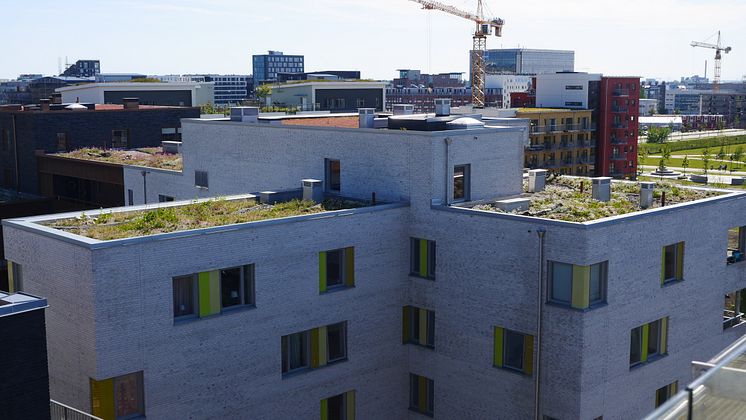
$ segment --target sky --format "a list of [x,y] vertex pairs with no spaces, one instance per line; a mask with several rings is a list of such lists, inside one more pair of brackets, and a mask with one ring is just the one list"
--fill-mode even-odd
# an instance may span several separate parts
[[[269,49],[305,55],[306,71],[333,70],[361,70],[363,78],[392,79],[400,68],[420,69],[424,72],[468,72],[468,52],[474,27],[469,21],[438,11],[423,11],[418,4],[408,0],[101,0],[34,1],[0,0],[0,12],[4,17],[0,32],[3,41],[0,78],[14,78],[23,73],[58,74],[58,60],[99,59],[103,73],[134,72],[152,75],[200,73],[251,74],[251,54],[264,54]],[[536,0],[511,1],[485,0],[488,14],[506,20],[502,38],[489,37],[488,48],[534,48],[575,50],[576,71],[600,72],[609,75],[628,75],[672,80],[703,73],[706,59],[710,78],[713,73],[714,50],[690,47],[691,40],[714,42],[720,29],[725,43],[734,50],[723,58],[723,80],[741,80],[746,74],[746,33],[743,29],[746,4],[744,0]],[[476,8],[476,0],[440,0],[471,12]]]

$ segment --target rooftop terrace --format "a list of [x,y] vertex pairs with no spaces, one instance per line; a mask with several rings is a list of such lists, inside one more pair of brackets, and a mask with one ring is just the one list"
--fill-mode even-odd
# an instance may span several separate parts
[[528,208],[507,211],[500,208],[500,200],[465,203],[458,206],[478,210],[574,222],[584,222],[663,207],[663,195],[665,192],[665,206],[695,201],[727,194],[721,190],[688,188],[666,182],[656,182],[652,203],[646,210],[640,208],[640,184],[635,182],[611,182],[611,199],[605,202],[593,199],[591,179],[557,176],[548,178],[544,192],[528,193],[527,183],[524,183],[524,193],[519,198],[528,199]]
[[94,216],[90,216],[83,213],[76,217],[37,222],[51,228],[86,237],[103,241],[214,227],[288,217],[306,215],[331,211],[356,208],[368,206],[368,202],[343,199],[327,199],[320,203],[308,200],[295,200],[273,204],[260,204],[253,195],[247,198],[233,199],[212,199],[200,202],[193,202],[135,211],[122,211],[102,212]]
[[162,147],[152,147],[130,150],[123,150],[92,148],[84,148],[69,152],[54,154],[53,156],[76,159],[96,161],[117,164],[139,166],[180,171],[183,167],[182,158],[180,154],[176,154],[164,153]]

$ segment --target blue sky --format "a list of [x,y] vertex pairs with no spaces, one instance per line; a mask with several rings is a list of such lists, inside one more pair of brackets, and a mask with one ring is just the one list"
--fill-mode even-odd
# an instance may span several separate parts
[[[406,0],[178,0],[70,0],[64,1],[38,0],[31,2],[3,0],[0,4],[3,20],[0,37],[3,41],[0,78],[12,78],[21,73],[56,74],[59,59],[100,58],[103,72],[139,72],[149,74],[200,73],[251,73],[250,56],[270,49],[306,55],[306,70],[361,69],[364,78],[391,79],[398,68],[417,68],[431,72],[468,71],[468,55],[473,27],[468,21],[436,11],[422,11],[417,4]],[[746,0],[524,0],[518,1],[486,0],[490,14],[507,20],[502,38],[489,38],[487,47],[572,49],[576,51],[576,70],[672,79],[703,72],[705,59],[709,65],[708,75],[712,75],[714,51],[689,47],[691,40],[706,40],[720,29],[733,51],[723,59],[723,79],[740,80],[746,73],[746,32],[744,28]],[[464,9],[475,9],[476,0],[441,0]]]

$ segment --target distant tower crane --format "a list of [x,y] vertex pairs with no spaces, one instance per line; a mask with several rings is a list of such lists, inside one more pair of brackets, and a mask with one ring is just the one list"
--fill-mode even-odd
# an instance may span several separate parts
[[473,46],[471,54],[471,75],[472,103],[475,108],[484,108],[485,104],[485,65],[484,58],[486,50],[486,37],[494,32],[495,36],[500,37],[502,34],[503,20],[498,18],[485,19],[483,13],[483,4],[482,0],[477,0],[477,9],[476,13],[472,13],[466,12],[449,5],[437,1],[419,0],[409,0],[421,4],[423,9],[430,10],[438,10],[476,22],[476,28],[473,38]]
[[718,31],[717,44],[712,44],[701,42],[694,41],[690,43],[692,47],[699,47],[712,49],[716,49],[715,62],[715,69],[713,83],[713,90],[715,91],[719,90],[719,86],[721,77],[721,66],[722,52],[728,53],[733,49],[730,47],[723,47],[721,42],[721,38],[720,31]]

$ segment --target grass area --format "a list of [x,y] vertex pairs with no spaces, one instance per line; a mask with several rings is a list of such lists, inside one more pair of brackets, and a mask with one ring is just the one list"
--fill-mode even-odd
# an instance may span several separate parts
[[133,150],[114,150],[95,148],[84,148],[69,152],[55,154],[59,156],[87,160],[129,165],[141,166],[174,170],[182,170],[183,166],[181,155],[163,153],[161,147],[151,147]]
[[[734,185],[718,183],[710,183],[706,184],[698,183],[683,179],[667,179],[665,182],[677,185],[687,186],[702,187],[706,187],[722,189],[741,190],[746,190],[746,185]],[[653,176],[638,176],[636,180],[641,181],[660,182],[660,178]]]
[[[589,180],[572,179],[560,176],[549,181],[543,192],[526,195],[530,200],[530,210],[516,213],[522,215],[574,222],[582,222],[640,211],[639,202],[639,191],[640,187],[638,183],[631,183],[613,182],[610,202],[601,202],[593,199],[591,185]],[[683,188],[673,183],[665,181],[654,180],[656,184],[654,194],[654,202],[652,208],[660,207],[662,192],[666,191],[666,204],[670,205],[698,200],[723,194],[716,191],[706,191]],[[474,209],[498,212],[503,212],[493,203],[477,204]],[[586,185],[582,193],[580,190],[581,181]]]
[[[713,157],[711,156],[709,166],[713,166],[716,168],[721,165],[726,165],[728,170],[740,171],[745,167],[743,163],[734,162],[732,168],[730,162],[722,162],[718,161]],[[704,162],[700,159],[693,159],[691,154],[688,159],[689,163],[687,170],[700,170],[704,169]],[[666,161],[666,166],[669,167],[683,168],[683,158],[671,158]],[[653,158],[649,157],[649,158],[639,160],[639,164],[649,166],[658,166],[661,158]]]
[[709,148],[712,153],[716,153],[721,146],[742,145],[746,148],[746,136],[727,136],[722,137],[718,137],[670,142],[662,144],[652,143],[642,143],[638,145],[640,149],[646,149],[651,154],[660,154],[663,147],[667,147],[673,154],[684,154],[680,152],[687,150],[692,150]]
[[212,227],[330,211],[365,206],[366,203],[339,199],[327,200],[320,204],[309,201],[294,200],[273,205],[259,204],[253,199],[230,200],[216,199],[186,205],[160,208],[151,210],[115,213],[103,213],[95,217],[83,214],[75,218],[56,220],[42,223],[43,225],[75,234],[99,240],[109,240]]

